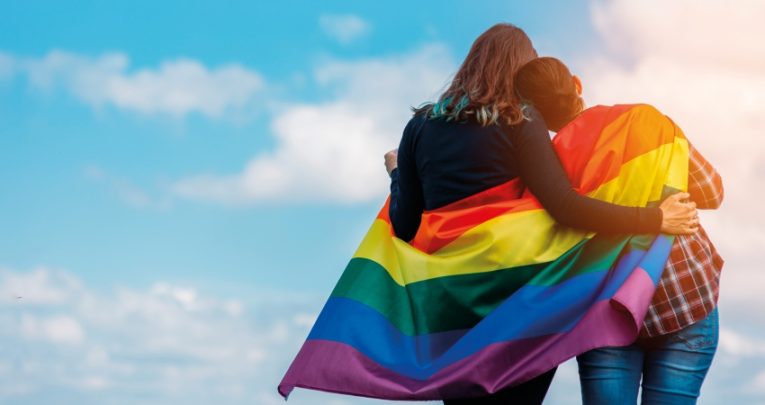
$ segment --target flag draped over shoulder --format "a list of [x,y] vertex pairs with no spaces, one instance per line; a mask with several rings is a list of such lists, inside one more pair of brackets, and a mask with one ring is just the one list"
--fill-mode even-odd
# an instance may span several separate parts
[[[558,225],[517,179],[424,214],[417,234],[411,244],[394,237],[385,204],[326,302],[309,335],[277,389],[286,398],[295,387],[386,399],[429,400],[482,396],[537,376],[576,355],[596,347],[630,344],[636,337],[674,240],[667,235],[609,235],[584,232]],[[679,127],[648,104],[591,107],[558,133],[553,142],[558,156],[578,192],[598,199],[626,206],[652,206],[673,192],[687,190],[688,144]]]

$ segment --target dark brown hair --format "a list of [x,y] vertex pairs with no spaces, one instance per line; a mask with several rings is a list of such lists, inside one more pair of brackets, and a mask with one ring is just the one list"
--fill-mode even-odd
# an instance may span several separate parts
[[428,103],[413,110],[417,113],[426,112],[431,118],[445,117],[449,120],[461,121],[470,118],[474,119],[483,126],[497,123],[501,120],[510,125],[520,122],[523,118],[520,101],[516,94],[513,83],[513,78],[520,67],[537,56],[530,40],[523,30],[511,24],[501,23],[493,26],[479,36],[474,42],[467,56],[449,86],[436,103]]
[[577,116],[583,110],[584,104],[578,93],[573,76],[567,67],[560,60],[550,57],[541,57],[531,61],[522,67],[515,75],[515,87],[518,94],[523,100],[532,104],[542,115],[549,129],[556,132]]

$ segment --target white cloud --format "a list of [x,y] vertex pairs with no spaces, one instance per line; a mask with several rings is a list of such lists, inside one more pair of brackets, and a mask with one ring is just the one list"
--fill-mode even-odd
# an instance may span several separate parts
[[55,343],[75,344],[81,342],[84,338],[84,332],[79,322],[73,318],[68,316],[56,316],[48,318],[38,318],[27,315],[23,315],[21,319],[20,331],[26,338],[49,341]]
[[[0,279],[0,291],[57,291],[47,294],[45,299],[13,301],[0,300],[0,403],[23,403],[97,404],[104,403],[204,404],[209,403],[283,403],[276,390],[277,385],[312,326],[321,303],[314,297],[296,296],[288,291],[268,291],[261,295],[254,286],[252,294],[260,298],[249,304],[234,298],[220,298],[199,292],[198,288],[159,281],[146,288],[95,289],[86,285],[69,273],[40,268],[27,272],[3,270]],[[335,401],[350,404],[372,404],[378,401],[298,390],[290,398],[290,404],[305,405]],[[259,299],[273,294],[274,298]]]
[[[2,347],[15,347],[8,358],[10,370],[6,374],[17,378],[0,378],[0,395],[19,395],[36,392],[57,386],[84,391],[110,391],[117,397],[122,392],[134,390],[136,394],[147,391],[158,398],[176,395],[175,388],[186,387],[193,393],[196,382],[204,381],[208,384],[195,388],[209,394],[219,387],[221,398],[236,399],[237,393],[245,394],[251,382],[266,377],[262,368],[267,365],[275,375],[308,331],[305,326],[278,321],[278,316],[245,311],[240,300],[221,300],[200,294],[193,288],[158,282],[146,290],[118,289],[110,294],[85,288],[69,274],[40,268],[29,273],[4,270],[0,285],[1,291],[26,291],[33,297],[32,291],[57,291],[48,294],[46,299],[34,299],[0,303],[4,313],[12,315],[2,319]],[[26,392],[14,394],[10,388],[19,378],[32,385]],[[283,346],[290,349],[283,357],[274,357],[274,349]]]
[[128,56],[118,52],[93,57],[54,49],[42,58],[27,58],[0,53],[0,78],[7,77],[15,73],[26,75],[33,87],[45,90],[63,88],[85,103],[97,108],[107,105],[144,114],[164,114],[180,118],[190,113],[199,113],[212,118],[220,118],[227,112],[241,110],[252,104],[257,94],[265,86],[261,75],[238,64],[231,64],[210,68],[193,59],[184,58],[162,61],[157,68],[131,69]]
[[719,349],[727,354],[749,358],[757,356],[758,357],[765,357],[765,340],[756,339],[730,329],[726,327],[721,327],[720,332]]
[[261,201],[321,201],[352,202],[367,201],[384,196],[389,185],[383,164],[383,153],[398,146],[403,128],[411,115],[410,107],[437,96],[454,69],[454,65],[448,51],[441,45],[428,45],[409,54],[394,57],[347,62],[331,61],[320,66],[315,73],[317,83],[334,96],[331,100],[323,103],[286,105],[276,116],[271,127],[277,141],[275,149],[252,158],[240,173],[229,175],[206,174],[184,179],[175,184],[174,191],[179,195],[191,198],[237,204]]
[[631,56],[638,56],[642,59],[649,55],[670,59],[675,62],[696,63],[698,68],[712,67],[727,71],[765,72],[765,50],[760,41],[763,31],[761,20],[765,7],[760,0],[741,0],[733,7],[726,3],[714,0],[661,2],[656,0],[639,3],[620,0],[612,2],[593,3],[593,21],[605,40],[616,50],[620,50]]
[[[751,381],[747,388],[751,391],[762,394],[765,394],[765,371],[762,371],[756,375]],[[765,404],[765,401],[761,402]]]
[[297,313],[293,318],[294,324],[298,326],[303,326],[309,328],[314,324],[317,318],[316,314],[301,313]]
[[71,299],[73,294],[77,294],[81,287],[78,280],[66,274],[55,274],[44,268],[40,268],[24,273],[18,273],[4,269],[0,269],[0,305],[18,304],[29,305],[54,305],[64,303]]
[[342,44],[348,44],[371,32],[371,25],[365,20],[358,16],[350,14],[336,15],[325,14],[320,16],[319,21],[319,25],[325,33]]
[[79,382],[80,387],[86,390],[101,390],[108,387],[110,385],[110,381],[102,377],[98,376],[89,376],[81,379]]

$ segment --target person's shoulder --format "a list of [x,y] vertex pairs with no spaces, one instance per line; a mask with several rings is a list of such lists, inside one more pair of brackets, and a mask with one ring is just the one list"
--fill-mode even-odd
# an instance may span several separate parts
[[640,123],[644,124],[657,123],[667,123],[672,121],[666,115],[653,105],[645,103],[636,103],[632,104],[597,105],[587,108],[577,119],[593,121],[603,121],[626,120],[632,123]]
[[407,123],[404,128],[402,136],[402,145],[407,144],[416,144],[421,132],[423,128],[426,124],[429,119],[427,112],[419,111],[415,111]]
[[641,125],[647,125],[653,128],[661,128],[678,127],[673,120],[653,105],[645,103],[637,104],[628,105],[629,110],[628,113],[632,122],[638,123]]
[[637,103],[635,104],[619,104],[609,107],[614,109],[623,110],[631,116],[646,119],[658,119],[663,120],[667,118],[659,109],[652,105],[647,103]]
[[417,131],[428,121],[429,117],[427,112],[419,111],[415,111],[410,118],[406,125],[405,130],[406,132]]

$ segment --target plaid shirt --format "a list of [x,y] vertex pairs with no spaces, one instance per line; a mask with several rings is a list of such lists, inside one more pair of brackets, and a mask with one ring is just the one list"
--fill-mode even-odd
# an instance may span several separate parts
[[[640,336],[644,338],[672,333],[703,319],[716,307],[719,291],[719,277],[724,263],[701,225],[698,232],[688,235],[679,235],[675,241],[655,294],[644,320]],[[715,169],[691,145],[689,159],[688,191],[699,209],[717,209],[723,198],[723,187],[721,178]]]

